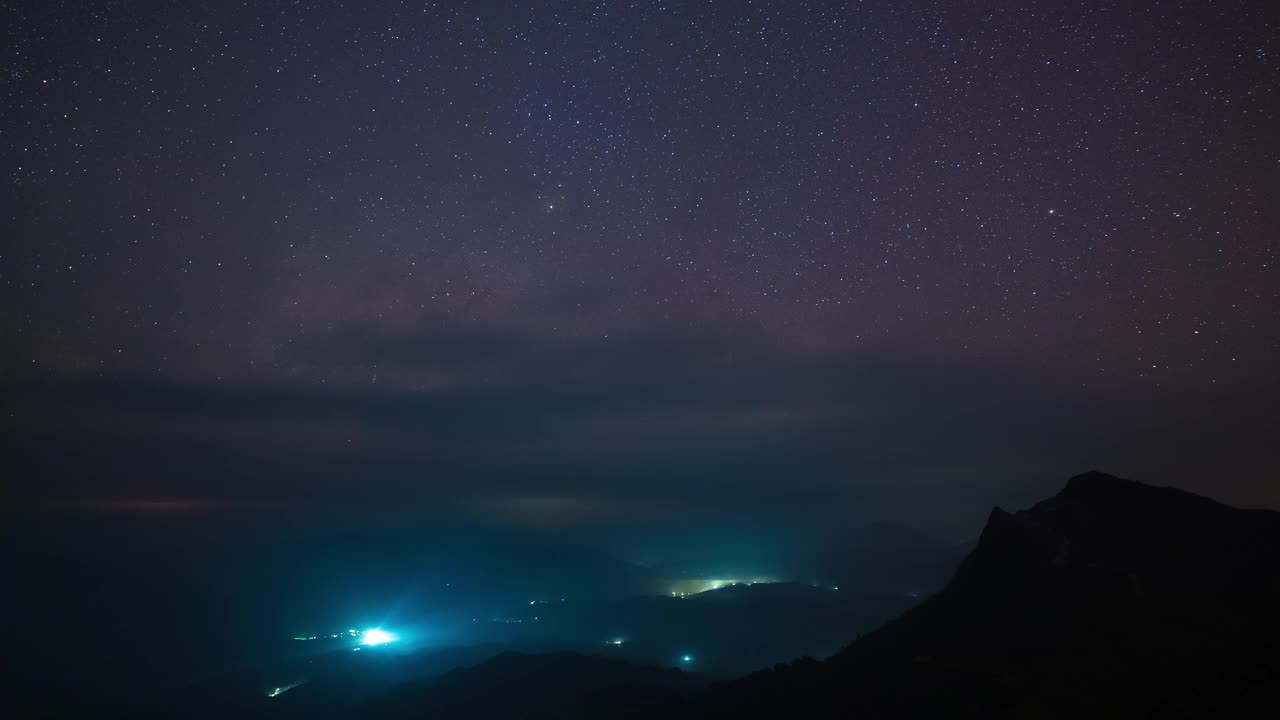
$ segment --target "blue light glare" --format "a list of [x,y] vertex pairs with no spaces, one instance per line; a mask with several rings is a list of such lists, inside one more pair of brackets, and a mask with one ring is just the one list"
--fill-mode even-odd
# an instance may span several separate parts
[[380,628],[371,628],[363,631],[360,636],[360,644],[368,646],[373,646],[385,644],[397,641],[399,639],[397,635],[393,633],[385,631]]

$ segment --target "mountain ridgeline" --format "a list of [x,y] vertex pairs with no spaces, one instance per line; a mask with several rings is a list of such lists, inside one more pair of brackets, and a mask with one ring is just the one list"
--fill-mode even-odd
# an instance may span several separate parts
[[1235,509],[1177,489],[1153,487],[1095,472],[1073,477],[1059,494],[1017,514],[994,509],[977,545],[942,591],[823,662],[799,661],[716,687],[698,699],[698,709],[714,716],[752,717],[805,716],[830,708],[861,717],[1242,717],[1276,704],[1280,692],[1280,512]]

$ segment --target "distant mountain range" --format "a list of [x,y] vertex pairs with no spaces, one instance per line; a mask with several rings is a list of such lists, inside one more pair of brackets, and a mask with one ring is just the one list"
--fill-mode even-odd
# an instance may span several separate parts
[[[153,716],[215,717],[530,718],[938,718],[1174,718],[1270,716],[1280,697],[1280,512],[1235,509],[1189,493],[1090,473],[1072,478],[1060,493],[1020,513],[993,510],[980,538],[943,589],[823,660],[801,659],[717,683],[689,658],[672,657],[667,669],[641,663],[617,646],[590,653],[504,653],[461,669],[372,692],[360,672],[375,678],[410,677],[426,664],[475,663],[486,650],[475,648],[428,661],[386,654],[382,671],[363,660],[329,668],[323,679],[273,698],[229,699],[227,694],[174,694]],[[875,595],[806,584],[733,585],[686,599],[648,598],[604,611],[627,614],[636,627],[680,633],[706,632],[723,653],[750,661],[753,646],[775,644],[808,627],[831,627]]]
[[854,528],[828,539],[824,551],[815,554],[810,561],[833,586],[846,590],[889,592],[917,597],[931,594],[939,589],[956,570],[967,548],[953,546],[905,527],[888,523],[875,523]]

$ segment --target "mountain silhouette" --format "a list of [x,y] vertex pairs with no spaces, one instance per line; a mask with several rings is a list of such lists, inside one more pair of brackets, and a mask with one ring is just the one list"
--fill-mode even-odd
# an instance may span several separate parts
[[1158,488],[1093,472],[1072,478],[1060,493],[1022,512],[993,510],[977,544],[942,591],[823,662],[801,660],[713,688],[696,706],[701,713],[762,717],[836,709],[865,717],[1239,717],[1280,700],[1280,622],[1280,512],[1235,509],[1173,488]]

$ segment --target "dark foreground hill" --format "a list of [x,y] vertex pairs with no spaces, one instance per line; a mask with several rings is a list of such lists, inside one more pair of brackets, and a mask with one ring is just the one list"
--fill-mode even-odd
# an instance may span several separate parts
[[636,665],[621,660],[566,653],[539,655],[505,653],[475,667],[452,671],[440,679],[406,686],[360,709],[361,718],[442,718],[487,720],[491,718],[567,719],[580,718],[660,718],[675,708],[699,686],[696,676],[678,670]]
[[719,686],[700,698],[690,714],[705,717],[808,717],[835,710],[860,717],[1249,717],[1280,702],[1280,513],[1235,509],[1192,494],[1092,473],[1073,478],[1061,493],[1023,512],[993,511],[977,546],[942,592],[823,662],[800,661]]

